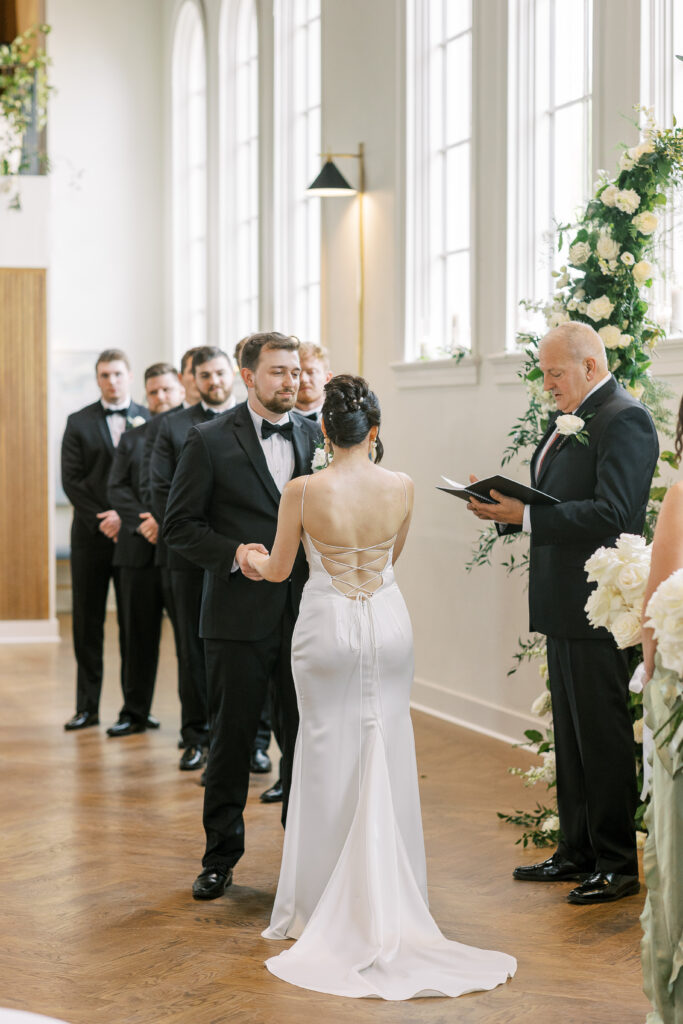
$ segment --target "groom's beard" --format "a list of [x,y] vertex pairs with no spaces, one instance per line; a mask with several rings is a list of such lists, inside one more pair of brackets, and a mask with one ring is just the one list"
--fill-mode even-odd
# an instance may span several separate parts
[[271,398],[267,398],[255,387],[255,391],[256,397],[262,406],[266,408],[270,412],[283,414],[290,411],[295,405],[297,396],[297,392],[285,391],[284,390],[276,392]]

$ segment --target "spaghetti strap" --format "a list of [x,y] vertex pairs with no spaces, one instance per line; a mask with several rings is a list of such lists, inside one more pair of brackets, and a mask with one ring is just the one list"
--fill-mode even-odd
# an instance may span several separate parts
[[304,500],[307,483],[308,483],[309,475],[305,475],[304,482],[302,490],[301,507],[301,522],[302,530],[306,531],[305,530],[304,523]]

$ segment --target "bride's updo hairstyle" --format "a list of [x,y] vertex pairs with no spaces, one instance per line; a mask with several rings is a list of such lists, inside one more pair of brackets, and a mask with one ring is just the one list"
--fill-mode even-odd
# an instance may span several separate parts
[[[353,447],[361,443],[367,436],[372,427],[379,427],[381,420],[380,406],[376,394],[370,390],[365,378],[344,374],[333,377],[325,386],[325,400],[322,410],[322,416],[329,439],[333,446],[345,449]],[[383,455],[383,444],[377,436],[375,462],[379,463]]]

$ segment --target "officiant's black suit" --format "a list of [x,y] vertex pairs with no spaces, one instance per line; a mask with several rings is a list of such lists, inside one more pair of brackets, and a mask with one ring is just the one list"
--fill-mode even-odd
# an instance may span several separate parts
[[[120,607],[119,574],[113,563],[115,543],[100,532],[97,514],[111,508],[107,493],[108,478],[115,450],[103,405],[98,401],[68,416],[62,444],[61,461],[63,489],[75,509],[71,531],[71,560],[74,650],[77,663],[76,710],[98,714],[103,672],[103,635],[107,595],[110,579],[114,581],[118,608]],[[131,401],[127,415],[128,419],[149,418],[149,410]],[[120,644],[123,639],[119,622]]]
[[[301,548],[289,579],[281,583],[249,581],[240,571],[232,572],[236,550],[242,542],[260,542],[270,551],[275,538],[280,494],[270,473],[246,403],[241,404],[216,421],[190,430],[171,488],[164,529],[169,547],[206,570],[200,624],[207,659],[211,736],[204,805],[204,825],[207,839],[204,866],[232,867],[244,852],[244,826],[242,814],[248,791],[250,754],[271,675],[282,740],[283,823],[285,819],[298,714],[291,672],[291,636],[308,567]],[[320,431],[317,425],[291,414],[295,460],[294,476],[308,474]]]
[[557,797],[562,834],[559,852],[582,869],[638,875],[633,816],[637,803],[633,730],[627,705],[628,651],[619,651],[608,631],[590,626],[584,608],[594,584],[588,584],[584,564],[599,546],[613,546],[620,533],[641,534],[651,482],[658,456],[658,439],[650,414],[612,378],[581,404],[576,414],[585,420],[588,446],[571,436],[558,436],[536,472],[539,455],[553,432],[558,413],[554,414],[531,462],[531,484],[561,500],[559,505],[531,507],[529,596],[530,630],[546,634],[557,762]]
[[122,677],[124,701],[120,716],[145,726],[151,706],[156,678],[164,601],[160,571],[155,564],[155,545],[146,540],[138,531],[142,521],[139,514],[152,511],[144,497],[143,476],[143,456],[147,433],[153,424],[154,420],[124,434],[115,452],[108,482],[109,505],[119,513],[122,523],[115,549],[113,563],[119,569],[121,601],[120,616],[124,625],[123,666]]

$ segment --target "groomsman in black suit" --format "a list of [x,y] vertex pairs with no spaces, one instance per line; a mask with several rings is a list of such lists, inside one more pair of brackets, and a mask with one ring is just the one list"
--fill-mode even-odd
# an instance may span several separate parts
[[200,629],[205,645],[208,677],[211,738],[204,805],[206,841],[203,869],[192,887],[195,899],[211,899],[221,896],[232,880],[232,868],[244,852],[244,808],[247,798],[252,744],[269,685],[273,679],[279,730],[282,740],[283,816],[285,820],[298,715],[291,671],[291,636],[308,567],[301,549],[290,578],[282,583],[260,582],[246,560],[251,547],[266,551],[274,542],[281,490],[291,477],[309,473],[319,431],[317,425],[290,414],[295,404],[300,371],[297,339],[274,332],[254,335],[245,343],[241,355],[243,379],[248,389],[248,401],[215,422],[191,429],[171,487],[164,529],[169,546],[206,570]]
[[[120,606],[119,572],[112,562],[121,519],[108,501],[107,484],[114,451],[124,433],[148,418],[149,412],[130,399],[131,373],[127,356],[120,349],[110,349],[101,353],[96,364],[96,377],[102,398],[68,417],[61,454],[63,488],[74,508],[71,536],[71,565],[73,612],[73,639],[77,668],[76,713],[64,726],[69,731],[99,724],[99,707],[103,670],[103,639],[109,581],[113,578],[118,610]],[[125,641],[124,627],[119,621],[119,639],[122,653]]]
[[[108,483],[109,502],[120,516],[121,525],[114,555],[114,565],[119,568],[121,600],[120,614],[124,629],[123,672],[123,688],[124,702],[117,722],[107,730],[108,736],[117,737],[142,732],[147,728],[157,670],[164,598],[160,569],[154,564],[158,535],[158,525],[145,498],[142,475],[146,435],[154,419],[124,434],[115,452]],[[145,370],[145,387],[149,411],[153,418],[180,405],[184,392],[177,372],[169,363],[156,363]]]
[[[571,880],[582,882],[567,895],[568,902],[579,904],[607,903],[640,891],[633,815],[637,804],[633,732],[628,706],[628,651],[619,650],[608,631],[590,626],[584,608],[593,585],[587,583],[584,562],[599,546],[613,546],[620,533],[642,533],[652,477],[658,457],[657,433],[648,411],[610,375],[602,339],[589,325],[573,322],[551,330],[540,343],[539,358],[545,389],[553,394],[558,408],[531,461],[531,484],[561,500],[559,504],[528,506],[492,491],[499,504],[491,506],[473,500],[469,506],[479,518],[499,522],[499,532],[524,530],[530,533],[530,629],[546,635],[557,767],[557,794],[561,836],[557,851],[543,863],[517,867],[513,873],[517,880],[550,882]],[[557,421],[561,415],[574,414],[581,422]]]
[[333,377],[330,369],[328,353],[324,347],[311,342],[300,343],[300,354],[301,373],[299,389],[295,410],[299,414],[319,424],[325,397],[324,390],[325,384]]
[[[205,762],[208,745],[208,719],[206,669],[203,645],[199,635],[199,623],[204,575],[203,569],[169,547],[166,558],[170,575],[171,591],[177,630],[176,634],[179,662],[179,691],[181,706],[181,737],[184,749],[178,766],[182,771],[199,770]],[[189,431],[196,425],[212,420],[235,406],[232,395],[233,371],[229,357],[221,349],[208,346],[195,349],[192,359],[193,377],[201,401],[187,409],[165,416],[159,426],[150,461],[149,480],[152,510],[157,521],[163,523],[171,484]]]

